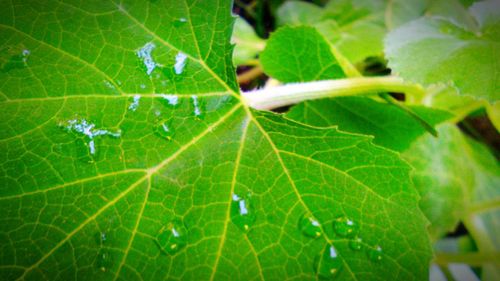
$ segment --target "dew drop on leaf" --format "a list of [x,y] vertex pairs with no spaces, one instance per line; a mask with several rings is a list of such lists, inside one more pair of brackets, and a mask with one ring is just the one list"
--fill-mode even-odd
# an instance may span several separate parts
[[199,98],[195,95],[192,95],[191,98],[193,106],[193,114],[196,118],[201,119],[203,119],[204,115],[203,113],[204,103],[198,99]]
[[111,268],[113,264],[113,260],[112,256],[108,250],[104,249],[100,249],[97,256],[96,265],[98,269],[104,272],[108,271]]
[[338,253],[336,249],[332,244],[328,244],[325,248],[321,255],[316,258],[316,262],[315,269],[318,276],[323,279],[330,279],[338,275],[338,274],[342,268],[342,262],[339,257]]
[[132,111],[136,111],[139,106],[139,102],[141,97],[140,95],[134,95],[132,103],[129,105],[128,109]]
[[154,43],[150,42],[146,43],[143,47],[139,49],[136,53],[136,54],[140,60],[141,59],[146,69],[146,74],[149,75],[153,72],[157,65],[152,56],[152,52],[155,48],[156,47]]
[[242,230],[246,232],[248,231],[255,221],[256,217],[251,202],[250,195],[246,196],[247,197],[242,197],[234,193],[232,197],[231,208],[231,214],[230,214],[232,222]]
[[107,240],[107,234],[104,232],[97,232],[96,235],[95,234],[97,244],[102,246],[103,245],[104,245]]
[[187,55],[181,52],[180,52],[176,55],[175,59],[175,61],[174,68],[175,74],[180,75],[184,72],[184,69],[186,65],[187,61]]
[[361,250],[363,245],[362,244],[362,240],[361,238],[356,236],[357,237],[355,237],[349,241],[349,246],[352,250],[357,251]]
[[181,221],[175,220],[168,223],[161,228],[158,233],[156,237],[156,242],[159,247],[163,251],[168,254],[174,254],[186,246],[187,242],[187,229]]
[[358,226],[355,222],[350,219],[346,217],[340,217],[335,220],[333,225],[334,227],[335,232],[339,235],[345,237],[352,237],[358,234]]
[[67,132],[71,132],[75,134],[79,135],[85,138],[87,142],[86,144],[88,147],[90,155],[95,155],[96,153],[95,138],[102,136],[110,136],[116,138],[121,137],[121,131],[119,130],[115,132],[104,129],[97,129],[95,124],[90,122],[85,119],[79,119],[75,118],[59,124],[59,126],[66,130]]
[[24,48],[23,45],[16,45],[5,48],[0,49],[0,68],[3,72],[7,72],[14,69],[20,69],[24,68],[28,66],[28,58],[32,52],[29,50]]
[[186,24],[187,23],[187,19],[183,17],[180,18],[173,21],[174,28],[175,27],[180,27]]
[[322,232],[321,226],[317,219],[310,215],[303,215],[299,221],[299,228],[303,235],[315,238],[321,236]]
[[161,96],[166,102],[167,100],[168,105],[174,106],[178,105],[179,101],[179,99],[177,95],[165,94],[161,94]]
[[175,133],[171,124],[171,119],[161,119],[154,125],[153,130],[155,134],[163,139],[169,140],[169,141],[173,138],[174,134]]
[[383,251],[381,247],[377,245],[375,248],[370,248],[367,253],[369,258],[371,261],[378,262],[382,260],[383,256]]

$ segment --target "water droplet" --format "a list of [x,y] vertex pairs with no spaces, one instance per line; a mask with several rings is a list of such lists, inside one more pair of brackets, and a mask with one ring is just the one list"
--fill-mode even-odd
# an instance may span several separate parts
[[363,246],[362,244],[362,240],[361,238],[356,236],[351,240],[349,242],[349,246],[352,250],[357,251],[361,250]]
[[337,234],[344,237],[352,237],[358,234],[358,226],[355,222],[350,219],[346,217],[338,217],[334,222],[334,229]]
[[162,138],[170,141],[173,137],[174,135],[174,131],[171,124],[172,123],[172,119],[161,119],[155,125],[153,129],[155,134],[158,136]]
[[182,222],[176,220],[170,222],[161,228],[156,237],[156,242],[159,247],[163,251],[168,254],[174,254],[186,246],[187,242],[187,230]]
[[246,232],[248,231],[255,221],[256,217],[250,200],[251,196],[242,197],[234,193],[232,197],[231,208],[231,218],[232,222],[242,230]]
[[194,116],[199,119],[203,119],[203,111],[204,103],[201,102],[196,95],[192,95],[191,98],[193,105],[194,108],[193,111]]
[[0,69],[5,72],[15,69],[22,69],[28,66],[28,58],[31,54],[30,50],[26,49],[23,44],[17,44],[19,45],[10,46],[0,49]]
[[129,105],[128,109],[132,111],[136,111],[139,106],[139,102],[141,97],[140,95],[134,95],[132,103]]
[[304,235],[306,236],[315,238],[321,236],[322,232],[321,226],[319,222],[312,216],[308,215],[303,215],[300,220],[299,223],[299,228]]
[[175,27],[180,27],[186,24],[187,23],[187,19],[183,17],[182,17],[178,19],[173,21],[174,28]]
[[100,249],[97,256],[96,264],[98,268],[99,269],[104,272],[105,272],[111,268],[113,264],[113,261],[112,256],[108,250],[104,249]]
[[146,68],[146,71],[147,75],[151,75],[157,65],[155,61],[153,60],[152,56],[152,52],[156,46],[155,47],[155,43],[149,42],[136,52],[137,56],[142,60]]
[[161,94],[162,98],[166,100],[167,101],[169,105],[176,106],[178,104],[179,100],[177,95]]
[[95,240],[97,244],[102,246],[107,240],[107,234],[104,232],[97,232],[95,235]]
[[104,85],[108,88],[113,89],[111,90],[116,90],[116,88],[111,82],[107,80],[103,80]]
[[325,247],[323,252],[316,260],[316,271],[319,277],[323,278],[328,279],[332,278],[339,274],[339,273],[342,268],[342,262],[335,247],[330,244]]
[[103,129],[96,129],[94,124],[89,122],[85,119],[73,119],[61,124],[60,122],[59,126],[64,128],[66,131],[71,132],[84,136],[87,140],[87,145],[89,149],[89,153],[92,155],[96,154],[95,138],[99,136],[104,136],[106,135],[117,138],[121,136],[121,131],[113,132]]
[[175,60],[174,69],[176,74],[178,75],[182,74],[186,65],[187,59],[187,55],[181,52],[180,52],[176,55]]
[[381,247],[377,245],[375,248],[368,249],[368,256],[371,261],[377,262],[382,260],[383,256],[383,251]]

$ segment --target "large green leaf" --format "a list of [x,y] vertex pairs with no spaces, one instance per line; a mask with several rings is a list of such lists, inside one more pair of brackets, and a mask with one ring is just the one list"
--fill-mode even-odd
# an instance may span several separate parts
[[[383,280],[392,279],[417,280],[427,275],[431,251],[425,229],[425,220],[418,207],[418,196],[410,181],[408,165],[394,152],[372,145],[369,137],[302,125],[273,114],[253,111],[240,101],[231,56],[231,1],[124,1],[119,3],[98,0],[77,2],[49,1],[2,1],[0,16],[1,71],[0,76],[0,172],[0,275],[2,279],[53,280],[93,279],[154,280],[172,279],[195,280],[254,280],[313,279],[337,269],[338,280]],[[363,242],[349,238],[350,230],[358,233]],[[358,226],[353,227],[343,218],[348,218]]]
[[471,95],[491,101],[498,100],[500,75],[496,68],[500,63],[500,19],[499,15],[500,7],[500,0],[489,0],[476,3],[469,8],[470,15],[474,18],[477,28],[472,27],[466,16],[451,18],[445,16],[435,17],[426,17],[409,23],[395,30],[389,34],[386,43],[386,52],[390,68],[404,78],[425,84],[429,84],[441,82],[453,82],[463,95]]

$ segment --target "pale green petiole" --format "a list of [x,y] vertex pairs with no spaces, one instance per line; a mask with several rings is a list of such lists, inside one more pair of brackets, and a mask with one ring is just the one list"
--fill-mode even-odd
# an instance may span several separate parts
[[417,84],[406,82],[401,78],[389,76],[390,77],[359,77],[343,79],[309,82],[290,84],[242,93],[243,101],[250,107],[261,110],[269,110],[298,103],[302,101],[336,97],[375,94],[382,92],[393,92],[404,93],[407,95],[420,97],[425,94],[423,87]]

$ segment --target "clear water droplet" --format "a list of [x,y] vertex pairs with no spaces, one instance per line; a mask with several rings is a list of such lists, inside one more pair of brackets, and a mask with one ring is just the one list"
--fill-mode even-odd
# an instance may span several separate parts
[[97,232],[95,235],[95,240],[97,244],[101,246],[105,244],[107,240],[107,234],[104,232]]
[[179,101],[179,99],[177,95],[165,94],[161,94],[162,98],[166,101],[167,101],[168,105],[174,106],[178,105]]
[[333,225],[334,227],[335,232],[339,235],[345,237],[352,237],[357,235],[358,233],[359,228],[357,224],[352,220],[346,217],[340,217],[335,220]]
[[96,264],[97,268],[103,272],[105,272],[109,270],[112,267],[113,263],[113,259],[111,253],[106,249],[100,249],[97,256]]
[[181,221],[175,220],[168,223],[160,229],[156,237],[156,242],[159,247],[163,251],[168,254],[175,254],[187,245],[187,229]]
[[240,196],[234,193],[232,197],[231,208],[231,214],[230,214],[232,222],[243,231],[247,232],[254,223],[256,219],[251,200],[251,196],[249,195],[245,197]]
[[367,253],[370,260],[374,262],[378,262],[382,260],[383,258],[383,251],[381,247],[377,245],[375,248],[370,248]]
[[154,133],[158,136],[162,138],[170,141],[173,137],[175,133],[171,124],[172,123],[172,119],[160,119],[155,125],[153,128]]
[[355,237],[349,241],[349,246],[352,250],[357,251],[361,250],[363,246],[363,242],[361,238],[356,236],[357,237]]
[[139,106],[139,102],[141,97],[140,95],[134,95],[132,103],[129,105],[128,110],[135,111],[136,111]]
[[153,59],[152,56],[152,52],[156,47],[154,43],[150,42],[145,44],[142,48],[137,51],[136,54],[142,61],[146,69],[146,73],[150,76],[151,74],[158,65],[157,64]]
[[336,249],[332,244],[328,244],[325,248],[321,255],[316,258],[316,264],[315,269],[318,276],[324,279],[330,279],[338,275],[342,267],[342,262]]
[[314,238],[319,237],[321,236],[322,232],[321,226],[317,219],[310,215],[303,215],[299,221],[299,228],[302,233],[306,236]]
[[22,69],[28,66],[28,59],[31,54],[31,51],[25,48],[23,44],[17,44],[19,45],[10,46],[0,49],[0,68],[3,72],[7,72],[14,69]]
[[181,52],[180,52],[176,54],[174,68],[175,74],[180,75],[184,72],[184,69],[186,65],[187,61],[187,55]]
[[173,21],[174,28],[175,27],[180,27],[186,24],[187,23],[187,19],[183,17],[180,18]]
[[193,106],[193,114],[196,118],[201,119],[205,118],[204,117],[204,108],[205,104],[201,100],[200,101],[196,95],[192,95],[191,98]]

